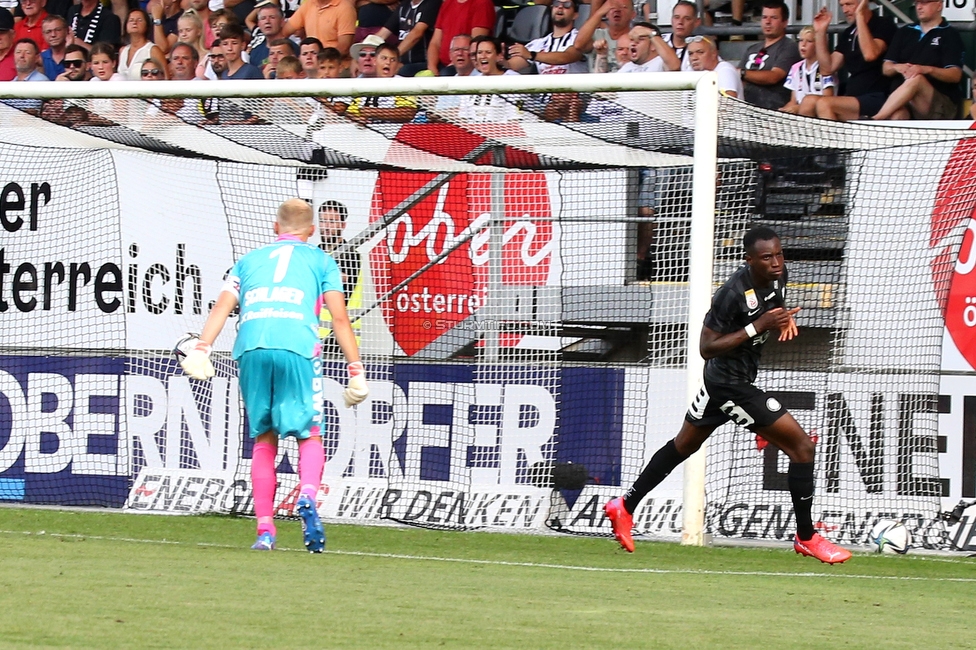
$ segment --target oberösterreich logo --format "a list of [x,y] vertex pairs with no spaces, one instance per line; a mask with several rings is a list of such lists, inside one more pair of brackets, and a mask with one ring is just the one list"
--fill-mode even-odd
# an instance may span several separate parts
[[[370,259],[377,296],[383,296],[449,250],[446,256],[389,296],[382,304],[382,313],[394,339],[408,357],[413,355],[482,308],[488,296],[489,249],[490,229],[485,227],[491,214],[491,174],[457,174],[395,220],[386,230],[386,237],[371,251]],[[545,175],[541,173],[507,173],[504,178],[505,219],[502,230],[501,281],[504,286],[544,286],[549,278],[552,241],[551,208]],[[379,175],[372,200],[371,223],[381,219],[406,198],[433,178],[434,174],[382,171]]]

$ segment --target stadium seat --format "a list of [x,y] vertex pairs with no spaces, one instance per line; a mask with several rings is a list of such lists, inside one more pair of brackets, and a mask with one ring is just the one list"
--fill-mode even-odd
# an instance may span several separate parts
[[505,27],[505,13],[501,7],[497,6],[495,7],[496,17],[494,32],[494,36],[497,38],[502,38],[506,32]]
[[742,57],[747,49],[757,41],[751,40],[747,41],[721,41],[719,44],[719,54],[722,59],[737,66]]
[[543,36],[550,31],[549,24],[550,7],[543,5],[532,5],[520,9],[516,15],[508,31],[508,36],[514,41],[525,44],[532,40]]
[[579,4],[578,14],[574,22],[574,27],[579,30],[589,17],[591,12],[591,4]]

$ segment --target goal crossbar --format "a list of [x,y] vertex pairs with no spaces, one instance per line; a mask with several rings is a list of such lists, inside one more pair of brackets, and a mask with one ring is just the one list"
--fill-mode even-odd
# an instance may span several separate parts
[[422,77],[404,78],[275,80],[272,84],[265,80],[228,80],[217,83],[201,83],[197,81],[164,81],[148,83],[102,84],[66,83],[46,84],[0,83],[0,99],[28,99],[141,98],[145,99],[178,98],[302,97],[309,96],[331,97],[385,95],[459,95],[480,93],[661,91],[694,90],[702,79],[716,76],[715,72],[668,72],[662,73],[607,75],[552,75],[452,77]]

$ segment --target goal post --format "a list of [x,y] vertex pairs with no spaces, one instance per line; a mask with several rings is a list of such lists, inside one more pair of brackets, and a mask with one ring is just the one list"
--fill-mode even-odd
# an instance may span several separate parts
[[[718,106],[717,76],[713,74],[700,80],[696,89],[695,148],[693,170],[693,184],[692,213],[690,235],[689,289],[688,304],[686,403],[691,405],[700,389],[705,362],[699,351],[699,340],[694,334],[699,330],[709,308],[713,286],[713,258],[715,235],[715,183],[710,181],[716,177],[717,169]],[[705,484],[707,453],[707,440],[700,450],[684,462],[682,541],[682,545],[704,545],[705,504]]]
[[[942,306],[955,304],[947,277],[976,200],[965,175],[950,175],[972,156],[960,132],[833,124],[765,111],[718,94],[715,73],[111,84],[0,84],[0,155],[7,203],[0,292],[9,324],[0,341],[0,500],[101,505],[151,511],[251,513],[248,479],[251,451],[227,330],[214,348],[218,377],[205,385],[182,377],[168,349],[186,331],[198,331],[226,271],[240,256],[270,240],[270,218],[280,201],[297,195],[311,202],[319,224],[312,241],[336,257],[373,391],[363,406],[347,410],[340,401],[346,375],[324,313],[326,469],[319,510],[330,521],[396,521],[435,528],[537,530],[610,536],[601,506],[631,484],[652,454],[675,434],[703,376],[697,339],[712,293],[742,261],[741,236],[753,224],[771,225],[783,238],[801,335],[790,347],[769,343],[758,380],[817,438],[817,524],[836,542],[859,543],[878,517],[905,519],[915,531],[937,528],[939,500],[938,385]],[[711,536],[784,541],[791,525],[784,454],[729,425],[644,500],[635,515],[635,535],[699,545]],[[297,448],[288,440],[280,447],[278,514],[292,514]],[[908,197],[886,174],[887,166],[904,171],[914,163],[923,186]],[[882,294],[896,279],[907,286],[893,297],[899,309],[881,319]],[[877,331],[898,343],[879,351]]]

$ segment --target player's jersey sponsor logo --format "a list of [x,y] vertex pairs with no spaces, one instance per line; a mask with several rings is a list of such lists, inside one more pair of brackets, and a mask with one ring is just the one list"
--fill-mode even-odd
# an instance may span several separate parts
[[774,290],[773,292],[766,296],[764,298],[765,301],[768,301],[772,299],[776,296],[776,292]]
[[747,306],[750,310],[758,308],[759,306],[758,296],[756,294],[754,289],[749,289],[744,292]]
[[767,409],[771,412],[776,412],[780,410],[782,406],[776,399],[771,397],[767,399],[766,404]]

